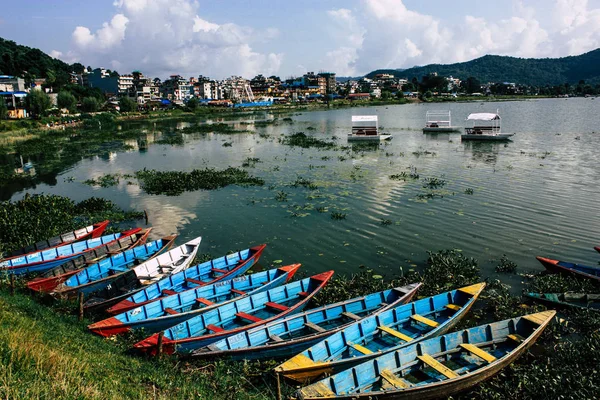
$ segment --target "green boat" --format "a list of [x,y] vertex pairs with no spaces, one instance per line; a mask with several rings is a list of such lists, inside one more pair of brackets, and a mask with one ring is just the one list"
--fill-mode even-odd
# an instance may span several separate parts
[[570,292],[564,293],[534,293],[530,292],[524,294],[526,297],[549,304],[586,309],[596,311],[600,311],[600,294],[596,294],[574,293]]

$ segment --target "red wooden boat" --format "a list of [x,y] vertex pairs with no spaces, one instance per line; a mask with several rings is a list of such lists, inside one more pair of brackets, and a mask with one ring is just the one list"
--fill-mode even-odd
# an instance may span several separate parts
[[549,272],[556,273],[564,273],[590,279],[600,285],[600,268],[555,260],[538,256],[536,257]]

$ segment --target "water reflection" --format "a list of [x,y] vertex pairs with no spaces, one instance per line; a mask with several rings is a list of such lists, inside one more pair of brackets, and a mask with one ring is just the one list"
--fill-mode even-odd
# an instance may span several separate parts
[[497,163],[498,159],[501,149],[504,149],[506,145],[505,143],[493,142],[484,142],[468,141],[463,143],[465,151],[470,151],[472,160],[477,163],[481,162],[487,164],[495,165]]

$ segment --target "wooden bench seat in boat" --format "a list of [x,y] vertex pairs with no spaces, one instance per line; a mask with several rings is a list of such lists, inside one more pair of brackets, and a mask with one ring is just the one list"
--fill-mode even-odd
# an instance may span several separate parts
[[185,278],[184,280],[189,283],[191,283],[196,284],[201,286],[205,285],[205,283],[199,280],[191,278]]
[[160,293],[167,296],[177,294],[178,292],[171,290],[167,289],[163,289]]
[[207,299],[200,297],[201,298],[196,298],[195,301],[196,302],[203,305],[208,306],[214,305],[215,303]]
[[244,312],[239,312],[235,314],[236,317],[255,323],[263,321],[262,319],[246,313]]
[[427,354],[422,355],[417,357],[425,364],[429,366],[435,370],[439,373],[445,376],[449,379],[457,378],[458,376],[454,371],[447,367],[442,364],[431,356]]
[[174,310],[171,308],[166,308],[164,309],[165,313],[172,315],[180,314],[179,313],[179,312],[175,310]]
[[239,295],[246,295],[246,292],[236,289],[231,289],[231,292]]
[[404,334],[392,328],[385,326],[378,326],[378,329],[391,335],[397,338],[405,341],[408,342],[413,340],[414,339],[409,336]]
[[410,317],[414,320],[418,322],[429,326],[434,328],[438,326],[440,324],[439,323],[426,317],[422,316],[418,314],[414,314]]
[[266,302],[265,305],[266,307],[280,311],[286,311],[290,308],[286,306],[275,302]]

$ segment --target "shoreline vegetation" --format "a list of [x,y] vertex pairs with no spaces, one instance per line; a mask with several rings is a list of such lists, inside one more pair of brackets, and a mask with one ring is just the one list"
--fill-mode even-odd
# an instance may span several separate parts
[[[290,112],[336,109],[340,108],[367,107],[425,103],[441,103],[522,101],[545,98],[552,98],[552,96],[535,95],[497,95],[495,96],[471,96],[416,98],[356,100],[336,100],[329,103],[323,102],[289,104],[283,105],[274,105],[267,107],[255,107],[248,109],[213,107],[198,107],[193,111],[182,108],[141,112],[131,112],[116,114],[118,121],[171,119],[206,117],[238,118],[245,115],[252,115],[255,111],[268,112],[274,114],[284,114]],[[2,142],[10,138],[16,139],[33,131],[52,131],[80,127],[84,124],[86,116],[106,114],[112,114],[109,112],[100,112],[89,114],[76,114],[72,116],[54,117],[45,117],[39,120],[6,120],[0,121],[0,147]]]
[[[200,398],[223,399],[272,399],[276,397],[277,387],[272,370],[278,362],[233,362],[225,360],[200,361],[163,355],[159,358],[143,357],[133,353],[130,346],[143,336],[140,332],[123,337],[103,338],[91,334],[85,327],[101,316],[89,315],[82,321],[77,320],[77,305],[67,302],[53,302],[44,297],[33,296],[26,291],[25,280],[17,279],[15,292],[12,296],[8,276],[0,276],[0,398],[66,398],[111,399],[131,398],[181,399]],[[600,362],[600,313],[586,310],[563,309],[535,346],[524,356],[490,380],[459,395],[456,399],[552,398],[575,399],[593,399],[600,391],[600,372],[596,367]],[[430,251],[424,268],[386,276],[370,266],[361,266],[361,272],[350,276],[337,275],[314,300],[312,307],[418,281],[425,283],[417,296],[423,297],[486,280],[488,286],[475,307],[457,329],[462,329],[490,322],[544,310],[546,306],[528,301],[523,296],[511,294],[510,287],[497,280],[482,276],[477,260],[455,250]],[[106,218],[120,219],[126,226],[142,216],[141,212],[120,210],[107,200],[92,198],[79,203],[62,196],[35,195],[16,202],[0,202],[0,215],[4,216],[1,227],[3,250],[19,247],[32,241],[40,240],[78,224]],[[518,274],[525,282],[527,292],[578,292],[599,293],[600,289],[583,279],[525,271],[503,256],[498,262],[498,271],[504,274]],[[296,387],[283,383],[281,387],[284,399],[293,394]]]

